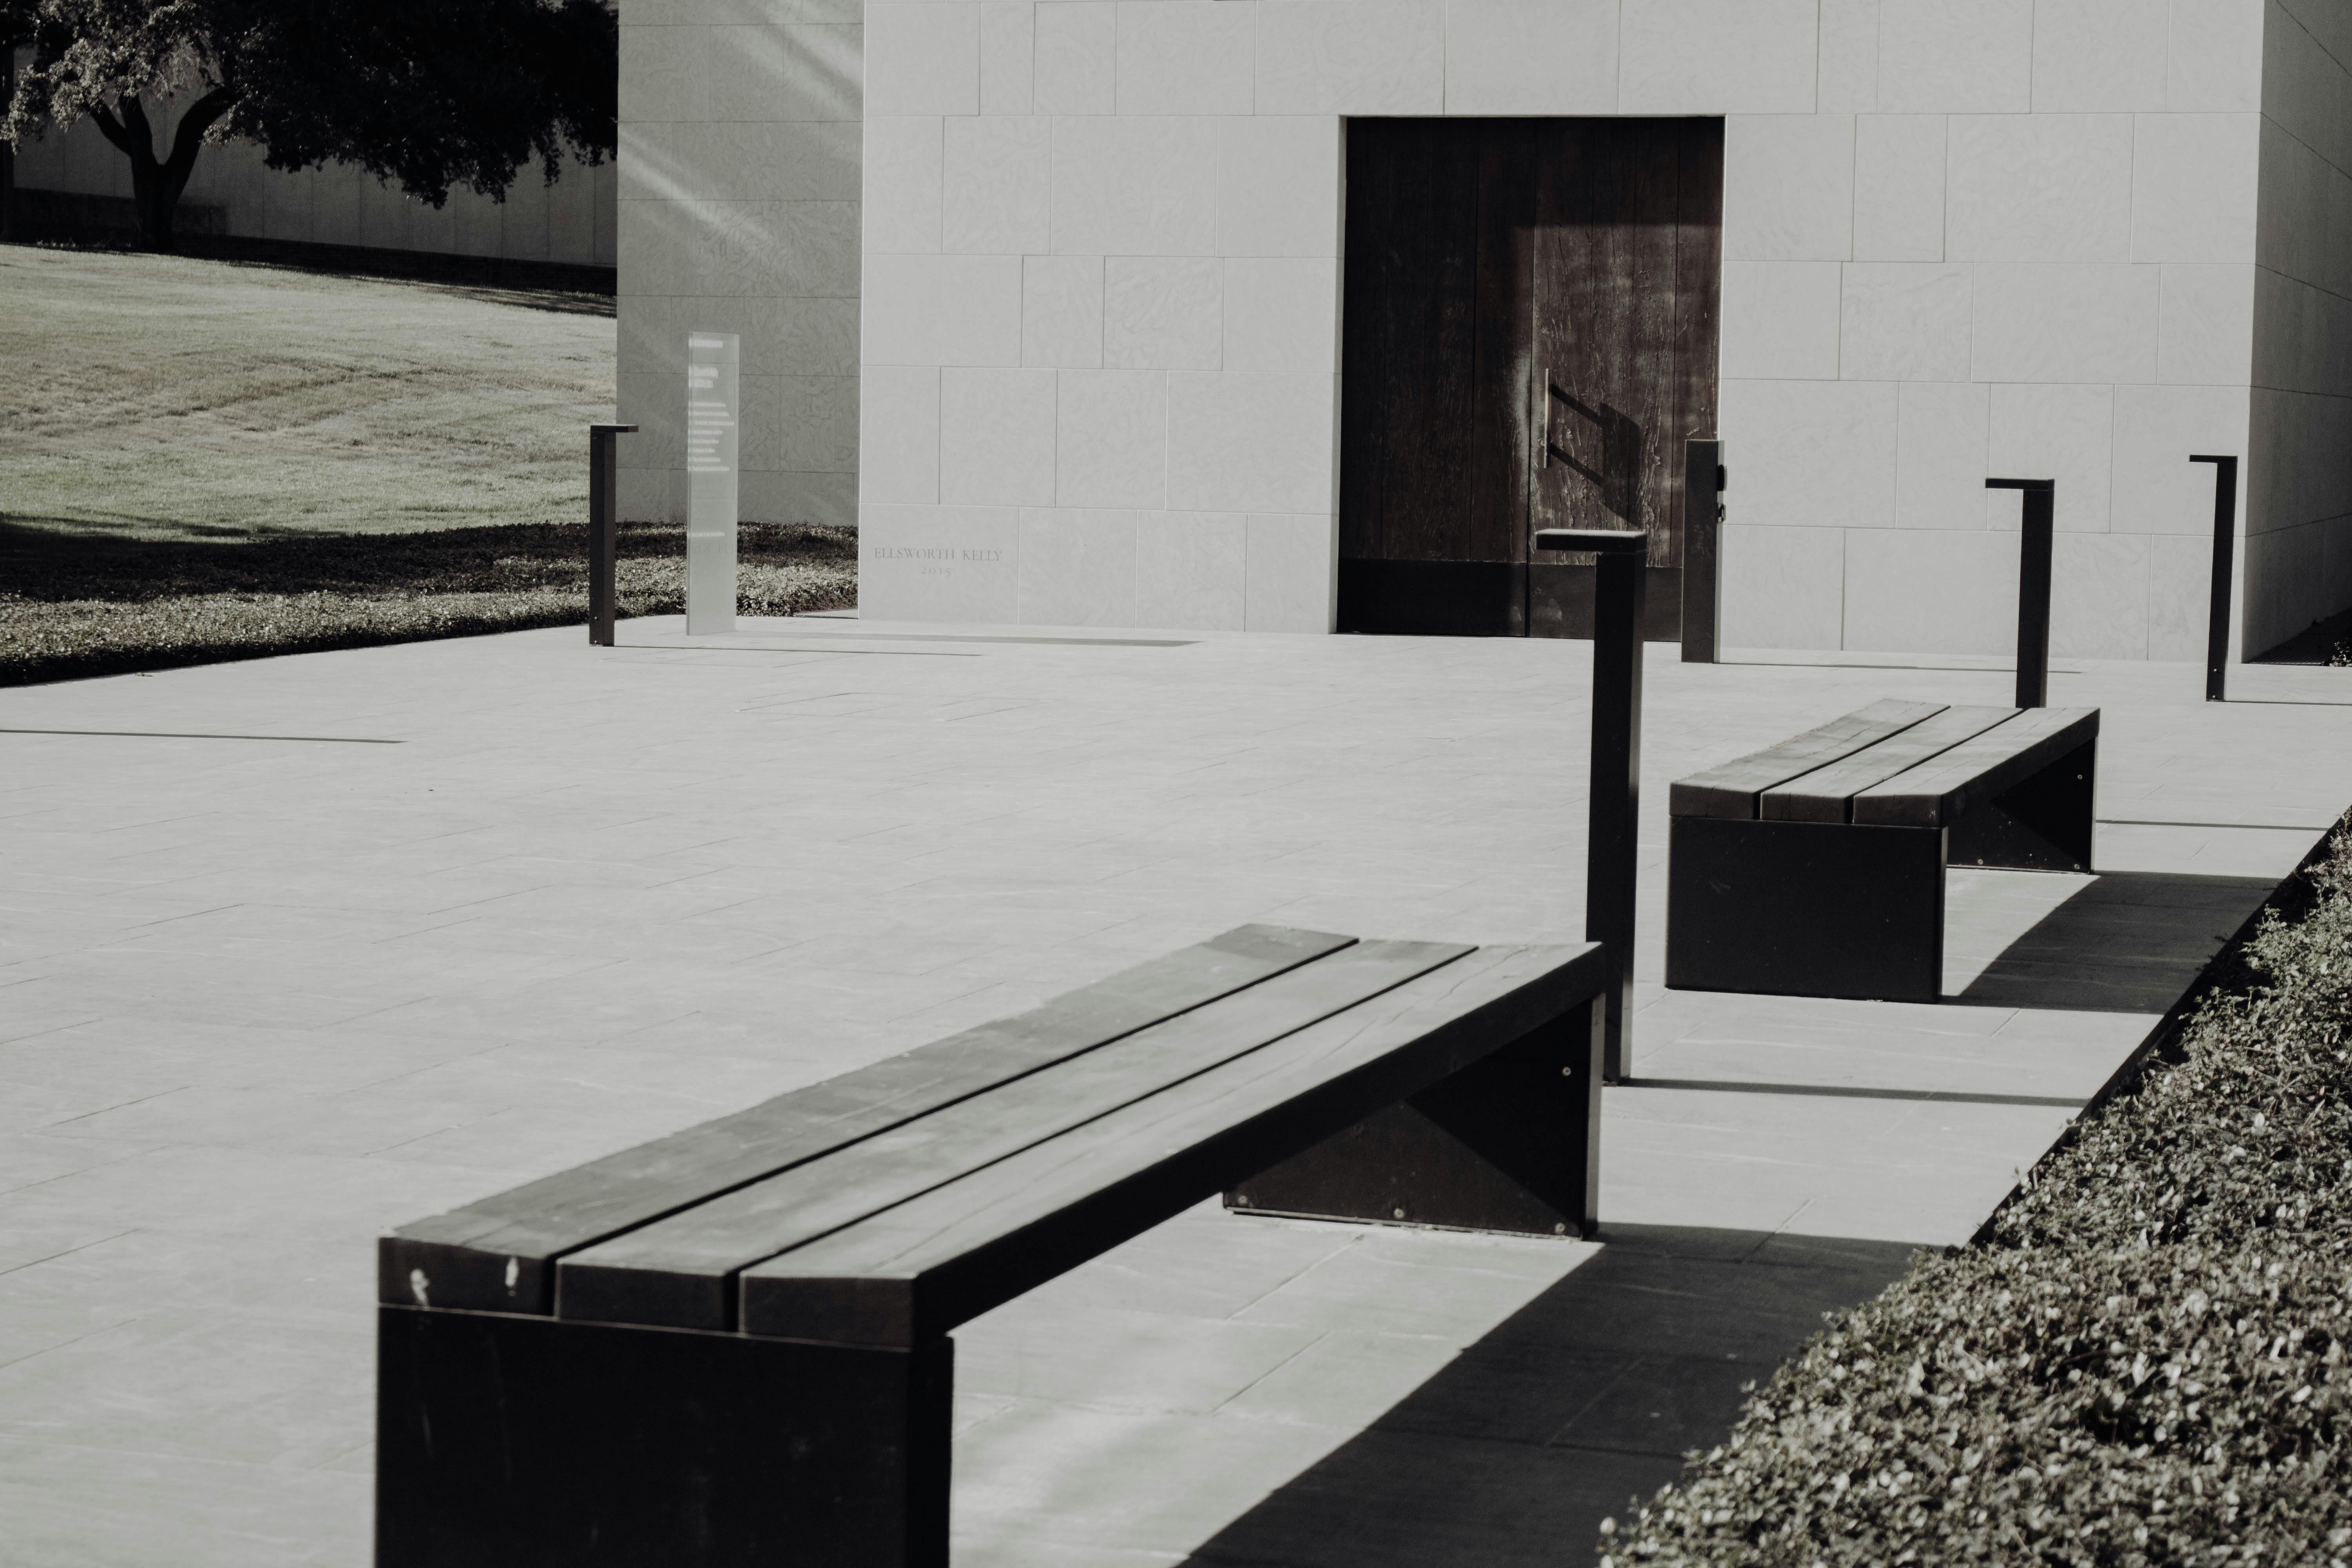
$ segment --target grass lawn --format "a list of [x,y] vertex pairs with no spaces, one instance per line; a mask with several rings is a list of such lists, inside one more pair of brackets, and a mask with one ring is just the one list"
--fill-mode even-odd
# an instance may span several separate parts
[[[609,298],[325,274],[257,264],[0,245],[0,686],[270,654],[580,622],[585,616],[586,424],[611,418],[615,331]],[[742,541],[742,611],[778,614],[855,604],[855,538],[846,531],[747,525]],[[670,613],[682,605],[682,529],[626,530],[620,573],[624,615]]]
[[136,537],[247,538],[288,531],[367,532],[578,519],[585,511],[585,425],[611,418],[615,331],[609,300],[583,295],[533,295],[167,257],[0,245],[0,513],[12,521]]

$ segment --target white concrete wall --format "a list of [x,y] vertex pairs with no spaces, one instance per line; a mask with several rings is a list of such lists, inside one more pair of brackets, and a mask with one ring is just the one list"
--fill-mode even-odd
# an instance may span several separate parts
[[2192,658],[2200,653],[2211,484],[2189,451],[2245,451],[2263,99],[2263,0],[954,0],[873,3],[868,16],[862,594],[871,614],[1315,630],[1329,626],[1333,545],[1343,115],[1722,114],[1727,118],[1721,426],[1731,472],[1724,635],[1731,644],[1994,653],[2013,646],[2016,500],[1980,489],[1989,471],[2059,480],[2056,650],[2084,656]]
[[618,407],[621,420],[645,428],[619,443],[620,502],[625,517],[683,520],[684,336],[689,330],[737,333],[741,339],[740,509],[747,521],[849,524],[856,521],[861,0],[623,0],[621,14]]
[[[346,163],[286,174],[268,170],[258,145],[236,141],[202,150],[182,205],[222,209],[229,236],[603,267],[614,266],[615,168],[567,165],[555,186],[546,186],[536,166],[521,171],[503,205],[461,188],[437,211]],[[129,161],[85,120],[24,146],[16,163],[17,187],[129,198],[132,193]],[[158,146],[168,148],[168,132],[158,130]]]
[[2260,216],[2253,276],[2252,438],[2254,454],[2246,526],[2244,647],[2258,653],[2352,604],[2352,7],[2339,0],[2271,0],[2264,30]]

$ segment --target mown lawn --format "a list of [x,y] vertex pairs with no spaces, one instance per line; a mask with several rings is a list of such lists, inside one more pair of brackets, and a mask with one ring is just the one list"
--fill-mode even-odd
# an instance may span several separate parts
[[[352,277],[247,263],[0,245],[0,684],[578,622],[585,616],[586,425],[611,418],[615,329],[609,298]],[[751,525],[743,531],[742,611],[790,614],[855,604],[855,537],[846,531]],[[682,605],[682,531],[646,526],[625,531],[620,575],[624,615],[671,613]]]

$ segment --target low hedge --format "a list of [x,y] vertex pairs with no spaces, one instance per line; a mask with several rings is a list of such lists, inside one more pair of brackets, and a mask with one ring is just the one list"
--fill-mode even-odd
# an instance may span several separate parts
[[[259,657],[584,623],[586,609],[585,524],[535,524],[383,534],[287,535],[249,542],[111,540],[15,526],[0,534],[0,687]],[[740,534],[739,611],[747,615],[790,615],[856,605],[856,537],[853,530],[747,522]],[[621,610],[626,617],[675,613],[684,606],[683,531],[674,527],[635,523],[623,528],[616,572]]]
[[1601,1539],[1605,1565],[2113,1564],[2352,1564],[2352,1373],[2344,1342],[2352,1331],[2352,1107],[2347,1107],[2347,1025],[2352,1022],[2352,835],[2337,834],[2325,860],[2286,886],[2171,1047],[2148,1062],[2136,1085],[2084,1119],[1970,1247],[1924,1256],[1879,1299],[1841,1314],[1752,1398],[1729,1438]]

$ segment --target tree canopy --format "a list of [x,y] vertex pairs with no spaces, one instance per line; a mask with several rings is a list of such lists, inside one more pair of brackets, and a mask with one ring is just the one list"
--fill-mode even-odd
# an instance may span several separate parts
[[[31,49],[0,124],[8,143],[86,117],[131,161],[142,232],[151,245],[170,249],[172,215],[204,144],[236,136],[262,145],[268,167],[287,172],[339,161],[353,163],[438,208],[459,184],[502,201],[520,168],[536,160],[551,184],[566,153],[593,165],[612,154],[615,138],[617,24],[607,0],[0,0],[0,42]],[[151,110],[184,100],[169,146],[159,149]]]

